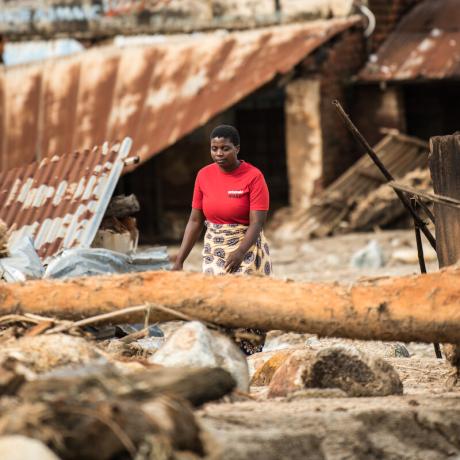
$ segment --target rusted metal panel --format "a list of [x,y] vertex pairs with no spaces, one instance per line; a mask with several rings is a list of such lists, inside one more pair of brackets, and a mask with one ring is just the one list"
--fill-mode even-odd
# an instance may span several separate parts
[[[41,75],[49,98],[60,99],[65,94],[70,105],[76,100],[76,118],[71,132],[66,128],[71,124],[73,106],[63,118],[63,125],[54,124],[57,114],[63,114],[65,102],[49,107],[45,105],[40,109],[46,123],[38,123],[43,157],[55,154],[55,146],[67,146],[71,136],[73,150],[91,147],[108,139],[115,140],[127,135],[133,138],[135,150],[142,162],[164,149],[271,80],[278,74],[286,73],[310,53],[336,35],[362,22],[359,17],[264,28],[241,32],[184,35],[160,37],[157,42],[148,45],[119,47],[113,46],[97,48],[60,60],[56,73],[52,64],[42,64],[25,67],[17,71],[19,79],[27,81],[35,75]],[[6,151],[6,157],[15,156],[22,160],[18,164],[24,164],[33,160],[36,146],[32,138],[26,145],[15,145]],[[9,93],[5,104],[9,107],[14,104]],[[23,113],[15,112],[20,119],[30,109],[23,107]],[[1,133],[9,138],[10,132],[6,130]],[[7,84],[14,86],[7,76]]]
[[49,75],[53,78],[47,78],[44,82],[43,86],[41,112],[42,110],[41,131],[41,141],[38,154],[40,160],[43,155],[60,155],[66,152],[72,151],[72,135],[76,121],[76,112],[80,65],[78,61],[71,61],[70,63],[65,60],[50,60],[46,65],[46,69],[43,75]]
[[131,136],[135,135],[140,120],[141,112],[147,93],[150,82],[153,67],[156,62],[160,61],[161,56],[156,48],[145,48],[142,47],[133,49],[130,53],[123,53],[118,65],[116,86],[112,102],[112,107],[108,127],[107,139],[115,139],[120,136]]
[[131,149],[131,139],[127,138],[122,143],[110,146],[106,143],[90,152],[86,151],[59,156],[49,157],[21,168],[16,168],[0,174],[0,218],[13,230],[12,239],[19,238],[27,235],[33,238],[38,253],[44,261],[62,249],[74,247],[90,247],[123,169],[125,160]]
[[460,78],[460,0],[425,0],[410,12],[382,46],[376,55],[371,57],[369,62],[359,75],[359,79],[363,81],[402,81],[456,78]]
[[6,122],[6,104],[5,81],[5,73],[4,68],[0,68],[0,171],[1,171],[7,168],[7,165],[2,163],[6,160],[6,140],[7,140],[5,124]]
[[[344,231],[350,224],[346,221],[350,216],[350,212],[357,202],[363,199],[385,182],[383,175],[378,171],[370,157],[366,155],[359,159],[356,163],[319,195],[307,212],[303,211],[299,219],[300,223],[296,232],[296,236],[305,237],[323,237],[338,231]],[[407,136],[391,130],[374,148],[379,158],[392,175],[397,179],[401,178],[414,169],[428,167],[428,147],[427,143],[419,139]]]
[[73,149],[81,149],[100,144],[106,139],[108,121],[112,107],[113,96],[117,78],[120,55],[119,50],[108,49],[103,51],[94,49],[74,58],[70,58],[68,62],[72,62],[74,59],[80,63],[79,85],[77,103],[77,123],[74,127],[73,138]]
[[4,157],[2,163],[2,168],[9,169],[20,165],[29,163],[36,160],[38,133],[40,127],[39,122],[39,110],[41,91],[41,86],[42,76],[41,69],[34,67],[30,68],[7,70],[5,74],[5,93],[7,98],[5,110],[6,120],[3,129],[2,137],[5,136]]

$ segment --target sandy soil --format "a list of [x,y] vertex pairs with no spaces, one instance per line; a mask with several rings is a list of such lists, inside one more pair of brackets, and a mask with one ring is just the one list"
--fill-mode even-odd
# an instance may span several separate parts
[[245,402],[209,405],[199,412],[202,424],[219,443],[218,448],[222,459],[274,460],[329,459],[403,459],[432,460],[460,458],[460,432],[459,427],[460,397],[455,394],[441,397],[425,396],[408,396],[377,398],[341,398],[327,399],[309,398],[296,401]]
[[[198,412],[203,425],[209,431],[217,443],[215,447],[222,458],[231,460],[310,459],[460,459],[460,387],[452,387],[453,371],[446,361],[435,359],[432,344],[406,344],[411,356],[407,358],[385,358],[397,369],[404,386],[404,395],[378,398],[338,398],[308,397],[297,399],[266,400],[264,389],[253,391],[249,400],[231,403],[211,404]],[[413,231],[400,231],[354,234],[303,242],[279,243],[271,241],[271,250],[275,277],[304,281],[333,281],[348,283],[367,277],[383,277],[419,273]],[[349,264],[353,255],[372,240],[377,240],[385,260],[384,265],[377,268],[355,268]],[[185,265],[186,270],[201,271],[201,246],[196,246]],[[438,270],[434,252],[426,245],[427,265],[428,271]],[[376,341],[364,345],[369,353],[378,353],[379,345]],[[409,263],[402,263],[397,256],[402,252]],[[173,255],[178,248],[170,248]]]

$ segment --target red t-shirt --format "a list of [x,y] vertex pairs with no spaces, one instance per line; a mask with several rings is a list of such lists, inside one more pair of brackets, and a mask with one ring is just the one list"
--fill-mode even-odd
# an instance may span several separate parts
[[269,209],[269,192],[263,175],[259,169],[242,160],[238,168],[228,173],[222,171],[217,164],[213,163],[201,169],[198,173],[196,178],[192,204],[192,208],[202,209],[206,219],[211,223],[222,224],[237,223],[245,225],[249,225],[249,210],[256,210],[265,211]]

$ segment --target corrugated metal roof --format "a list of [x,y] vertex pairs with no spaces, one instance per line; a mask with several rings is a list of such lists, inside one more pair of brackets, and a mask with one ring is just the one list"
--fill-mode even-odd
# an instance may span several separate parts
[[425,0],[408,13],[401,23],[382,46],[376,55],[371,57],[369,62],[359,76],[359,80],[366,81],[404,81],[418,79],[435,79],[460,78],[460,0]]
[[0,75],[0,107],[4,108],[0,113],[0,136],[3,141],[0,153],[0,168],[6,169],[45,157],[100,144],[106,139],[119,139],[129,135],[134,141],[133,150],[145,161],[266,83],[273,79],[276,74],[286,73],[311,52],[336,35],[362,22],[357,16],[346,19],[334,19],[230,33],[222,31],[214,33],[159,37],[158,42],[147,46],[111,47],[96,48],[77,55],[13,69],[3,69]]
[[[358,202],[366,197],[384,183],[385,179],[368,155],[364,155],[352,166],[317,197],[310,208],[306,211],[302,210],[296,216],[294,228],[285,229],[282,225],[278,231],[280,235],[286,232],[293,238],[323,237],[339,231],[345,232],[349,226],[348,221],[351,211]],[[391,130],[374,148],[381,161],[396,179],[401,178],[414,169],[427,167],[429,150],[428,143],[419,139],[402,134],[396,131]]]
[[62,249],[74,247],[90,247],[123,169],[125,165],[124,161],[130,152],[132,141],[127,137],[122,143],[116,143],[111,146],[107,143],[90,151],[78,152],[61,156],[53,156],[20,168],[16,168],[0,174],[0,219],[13,229],[12,238],[20,238],[28,234],[33,239],[39,256],[45,260]]

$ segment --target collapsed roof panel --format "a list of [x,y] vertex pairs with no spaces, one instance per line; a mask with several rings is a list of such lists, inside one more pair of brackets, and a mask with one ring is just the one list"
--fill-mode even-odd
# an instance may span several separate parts
[[0,217],[13,232],[11,238],[13,239],[29,236],[34,240],[35,247],[40,257],[45,260],[62,249],[75,247],[86,248],[90,247],[123,169],[132,144],[131,139],[126,138],[123,142],[111,145],[107,143],[90,151],[77,152],[61,156],[53,156],[27,166],[0,173]]
[[[134,140],[133,147],[143,162],[164,149],[271,80],[278,74],[286,73],[310,53],[338,34],[361,23],[359,16],[230,33],[222,32],[174,36],[157,36],[149,45],[120,47],[114,46],[95,48],[77,55],[23,67],[2,69],[4,87],[13,86],[17,91],[7,91],[4,101],[5,122],[0,126],[0,136],[3,140],[0,150],[1,169],[19,166],[34,160],[102,143],[106,139],[119,139],[130,135]],[[38,125],[38,134],[33,132]],[[25,137],[25,132],[34,134]]]
[[[385,179],[368,155],[364,155],[352,166],[321,193],[307,210],[299,210],[293,217],[294,224],[289,223],[282,225],[275,232],[281,239],[283,234],[287,234],[291,238],[324,237],[331,234],[348,231],[352,228],[349,221],[351,212],[355,209],[356,205],[385,183]],[[410,172],[420,168],[426,168],[428,164],[428,156],[429,150],[428,143],[417,138],[405,135],[393,130],[389,130],[386,135],[375,147],[375,151],[384,165],[396,179],[400,179]],[[354,230],[358,226],[354,222]]]
[[456,79],[460,78],[460,0],[425,0],[408,13],[396,29],[378,51],[377,55],[371,56],[370,61],[359,75],[359,81],[401,81],[443,79],[449,78]]

